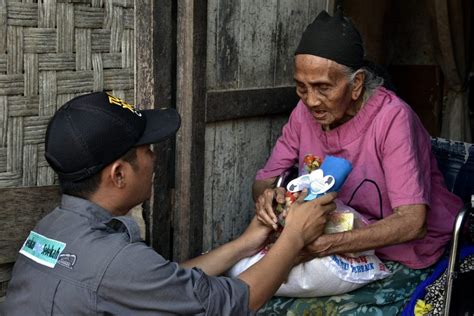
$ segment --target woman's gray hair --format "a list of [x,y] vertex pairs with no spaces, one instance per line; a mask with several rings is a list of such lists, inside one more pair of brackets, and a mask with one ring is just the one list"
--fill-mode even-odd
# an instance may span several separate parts
[[373,72],[366,67],[364,67],[354,70],[349,67],[341,65],[343,67],[343,71],[345,72],[350,83],[352,84],[354,80],[357,73],[362,71],[365,74],[364,85],[363,103],[365,103],[373,93],[376,89],[384,84],[384,79]]

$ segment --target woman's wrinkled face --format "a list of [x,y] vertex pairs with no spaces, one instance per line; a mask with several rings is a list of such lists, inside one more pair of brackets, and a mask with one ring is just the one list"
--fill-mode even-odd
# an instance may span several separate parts
[[294,79],[296,83],[297,94],[308,108],[315,120],[326,130],[334,128],[344,123],[354,116],[356,112],[352,86],[347,74],[342,66],[331,60],[311,55],[302,54],[295,57],[295,72]]

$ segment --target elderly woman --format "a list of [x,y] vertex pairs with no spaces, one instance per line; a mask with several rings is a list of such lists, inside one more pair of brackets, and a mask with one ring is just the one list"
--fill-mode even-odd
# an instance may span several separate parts
[[305,154],[313,154],[323,158],[327,155],[343,157],[352,163],[353,169],[338,195],[342,201],[356,209],[371,222],[370,226],[342,233],[322,235],[307,250],[317,257],[376,249],[376,254],[382,259],[398,262],[411,269],[421,269],[433,265],[441,256],[449,240],[455,215],[461,206],[461,201],[446,189],[431,150],[430,137],[417,116],[408,105],[391,91],[383,87],[383,79],[364,66],[362,41],[359,33],[349,20],[343,17],[341,11],[332,17],[323,11],[305,30],[295,55],[295,73],[296,91],[301,100],[293,111],[264,168],[258,171],[253,188],[253,195],[256,202],[256,211],[261,221],[275,227],[277,220],[272,205],[273,198],[282,203],[284,199],[281,189],[271,189],[276,177],[297,162],[301,171]]

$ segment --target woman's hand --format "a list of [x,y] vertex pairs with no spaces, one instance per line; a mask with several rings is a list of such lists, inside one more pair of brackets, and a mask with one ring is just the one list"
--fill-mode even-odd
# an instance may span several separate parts
[[278,219],[275,213],[274,206],[278,203],[285,203],[285,194],[286,190],[282,187],[278,187],[273,189],[267,189],[257,198],[255,206],[256,208],[257,219],[263,224],[273,228],[275,231],[278,227]]

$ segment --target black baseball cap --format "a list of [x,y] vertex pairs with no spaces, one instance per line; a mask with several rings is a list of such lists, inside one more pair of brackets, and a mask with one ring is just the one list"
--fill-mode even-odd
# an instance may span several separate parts
[[147,110],[138,110],[126,102],[105,92],[96,92],[75,97],[59,108],[48,124],[45,142],[45,158],[61,180],[80,181],[100,172],[106,166],[123,155],[133,147],[141,145],[160,142],[174,135],[180,126],[180,117],[176,110],[171,108]]

